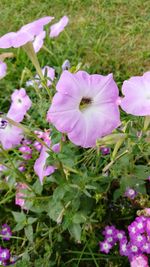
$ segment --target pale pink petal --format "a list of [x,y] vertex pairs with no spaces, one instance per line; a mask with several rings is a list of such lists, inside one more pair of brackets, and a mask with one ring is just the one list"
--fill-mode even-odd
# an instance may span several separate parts
[[55,17],[48,16],[46,17],[44,17],[34,21],[23,26],[22,26],[20,30],[24,32],[27,32],[34,36],[36,36],[40,34],[43,30],[43,27],[47,24],[51,22],[54,18]]
[[51,38],[56,37],[63,31],[67,24],[68,24],[69,20],[67,16],[65,16],[61,18],[60,21],[54,24],[50,27],[50,36]]
[[19,128],[9,124],[7,124],[7,125],[4,129],[0,129],[0,142],[2,145],[4,149],[10,149],[15,147],[20,144],[21,141],[23,137],[23,130]]
[[[34,170],[38,177],[39,177],[41,184],[43,184],[43,180],[45,176],[47,176],[51,174],[55,171],[56,168],[53,166],[47,166],[46,163],[47,159],[49,156],[49,154],[47,152],[48,148],[45,146],[43,146],[39,157],[35,162],[34,166]],[[49,139],[48,146],[50,146],[50,141]]]
[[44,31],[43,30],[40,34],[35,37],[33,44],[34,49],[35,53],[40,52],[38,51],[42,48],[44,41],[44,39],[46,35],[46,32]]
[[122,98],[121,104],[121,108],[127,113],[137,116],[145,116],[150,115],[150,85],[149,87],[150,81],[150,72],[148,72],[141,76],[133,77],[123,83],[122,89],[123,95],[124,93],[124,98]]
[[12,101],[10,108],[8,112],[7,116],[17,122],[21,122],[23,119],[25,115],[30,108],[32,104],[32,103],[24,88],[22,88],[18,90],[16,89],[13,93],[11,97]]
[[0,79],[1,79],[6,76],[7,67],[6,63],[0,61]]

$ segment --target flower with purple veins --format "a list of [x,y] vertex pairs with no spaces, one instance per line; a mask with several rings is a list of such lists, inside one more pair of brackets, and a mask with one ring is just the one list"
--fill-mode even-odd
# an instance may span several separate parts
[[50,37],[53,38],[58,36],[64,29],[67,25],[69,21],[69,18],[67,16],[63,16],[59,21],[59,22],[56,23],[51,26],[50,27]]
[[6,63],[5,63],[1,61],[0,62],[0,79],[4,78],[6,75],[7,67]]
[[43,31],[44,26],[50,22],[54,17],[47,16],[39,19],[33,22],[27,24],[23,26],[16,32],[10,32],[0,37],[0,48],[8,48],[12,47],[17,48],[22,46],[28,43],[29,42],[34,42],[35,38]]
[[2,231],[1,229],[0,233],[3,237],[4,238],[2,239],[7,241],[11,239],[10,238],[12,235],[11,229],[7,224],[3,224],[5,225],[2,225]]
[[47,117],[48,121],[54,124],[58,131],[68,134],[68,138],[75,144],[86,148],[95,146],[98,139],[104,136],[109,134],[116,128],[120,125],[120,116],[119,109],[116,103],[116,99],[118,98],[118,88],[115,82],[114,82],[112,74],[106,76],[98,75],[99,74],[90,75],[84,71],[79,71],[75,73],[71,73],[68,71],[64,71],[61,76],[56,86],[57,92],[53,98],[52,103],[48,112]]

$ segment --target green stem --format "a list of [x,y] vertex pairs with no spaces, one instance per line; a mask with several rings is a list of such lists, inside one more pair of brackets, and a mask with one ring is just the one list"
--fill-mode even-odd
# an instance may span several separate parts
[[146,131],[148,129],[150,122],[150,116],[146,116],[145,118],[143,131]]
[[41,79],[42,86],[45,88],[51,100],[51,96],[50,91],[45,82],[45,79],[40,66],[37,56],[34,50],[32,42],[27,42],[29,43],[26,43],[23,47],[26,53],[33,64],[38,74]]

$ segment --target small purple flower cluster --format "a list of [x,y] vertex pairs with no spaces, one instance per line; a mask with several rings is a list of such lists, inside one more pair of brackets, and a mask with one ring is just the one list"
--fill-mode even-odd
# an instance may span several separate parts
[[131,263],[135,257],[142,256],[143,258],[143,254],[150,254],[150,217],[140,216],[138,217],[136,217],[136,218],[128,227],[129,236],[130,240],[128,241],[127,237],[124,231],[116,229],[115,226],[106,226],[104,231],[103,232],[104,237],[105,235],[105,239],[104,241],[99,243],[100,247],[100,251],[105,253],[108,254],[114,245],[118,242],[119,242],[119,251],[121,256],[127,256],[130,262]]
[[[8,261],[9,261],[10,257],[10,251],[9,249],[0,247],[0,265],[6,266]],[[7,224],[3,224],[5,225],[2,225],[2,230],[1,228],[0,235],[2,236],[2,240],[5,241],[9,241],[12,235],[12,233],[10,228]]]
[[6,224],[2,225],[2,230],[0,231],[0,235],[4,236],[3,237],[2,239],[8,241],[9,241],[11,236],[12,236],[11,228]]

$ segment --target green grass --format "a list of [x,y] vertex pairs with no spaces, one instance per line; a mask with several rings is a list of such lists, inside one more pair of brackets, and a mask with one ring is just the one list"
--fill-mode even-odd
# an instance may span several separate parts
[[55,16],[57,21],[62,15],[68,15],[70,19],[70,23],[66,31],[67,35],[64,33],[56,40],[57,46],[53,46],[53,51],[57,56],[59,53],[59,59],[57,63],[62,63],[65,58],[69,58],[73,65],[82,62],[82,68],[86,69],[90,72],[104,73],[113,72],[118,82],[121,82],[125,79],[133,75],[139,75],[143,72],[149,69],[150,61],[150,6],[148,1],[134,0],[136,1],[120,0],[54,0],[56,1],[48,0],[31,0],[33,1],[25,0],[1,0],[0,5],[0,15],[1,19],[0,30],[1,35],[9,31],[17,30],[22,25],[43,16],[48,15]]

